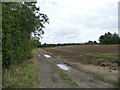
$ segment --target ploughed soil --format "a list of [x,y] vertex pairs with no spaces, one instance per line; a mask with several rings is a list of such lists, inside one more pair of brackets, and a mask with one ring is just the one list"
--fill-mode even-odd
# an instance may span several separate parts
[[[105,67],[93,64],[88,64],[80,63],[80,61],[76,60],[76,58],[74,58],[73,60],[72,54],[69,53],[69,54],[64,53],[64,50],[67,51],[66,49],[60,49],[63,47],[55,47],[53,48],[45,48],[44,50],[39,48],[36,54],[36,58],[39,69],[39,87],[42,88],[113,88],[117,87],[118,73],[118,72],[117,68],[113,69],[114,68],[109,68],[105,66]],[[57,66],[58,64],[62,64],[66,66],[69,69],[67,70],[63,69]],[[76,52],[72,50],[68,49],[68,51],[73,53]],[[60,51],[61,52],[59,54],[59,49],[63,51],[63,53]],[[66,56],[69,55],[69,58],[64,56]],[[78,54],[76,54],[76,57],[77,57]],[[70,59],[70,55],[71,57],[72,59]],[[75,50],[77,51],[78,49]]]
[[83,64],[89,64],[102,66],[105,67],[103,66],[107,67],[106,66],[111,69],[115,69],[114,70],[118,69],[118,45],[78,45],[76,46],[64,46],[48,48],[44,48],[44,50],[47,50],[45,51],[52,53],[50,54],[58,55],[56,56],[64,58],[68,61],[77,62],[79,62]]

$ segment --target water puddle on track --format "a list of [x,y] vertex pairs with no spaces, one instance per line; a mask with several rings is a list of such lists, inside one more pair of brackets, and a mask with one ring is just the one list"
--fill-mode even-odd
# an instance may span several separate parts
[[71,67],[64,64],[57,64],[58,67],[66,71],[70,70],[71,68]]
[[47,58],[50,58],[51,56],[47,54],[43,55]]

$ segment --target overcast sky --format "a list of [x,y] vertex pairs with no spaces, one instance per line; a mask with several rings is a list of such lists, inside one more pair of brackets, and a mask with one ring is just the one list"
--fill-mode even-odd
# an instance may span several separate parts
[[118,1],[120,0],[36,0],[39,2],[35,5],[40,6],[40,8],[41,12],[47,14],[50,20],[50,24],[45,24],[46,28],[44,29],[45,33],[42,40],[40,41],[43,43],[77,43],[86,42],[90,40],[94,41],[94,40],[98,41],[100,35],[102,35],[105,33],[109,32],[114,33],[114,32],[118,33]]

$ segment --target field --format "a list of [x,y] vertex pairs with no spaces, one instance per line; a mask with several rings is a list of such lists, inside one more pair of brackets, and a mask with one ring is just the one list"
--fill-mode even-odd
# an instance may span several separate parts
[[45,48],[43,49],[47,51],[50,53],[58,56],[59,57],[65,58],[66,60],[74,62],[78,62],[82,64],[91,64],[95,65],[106,66],[110,68],[110,69],[114,69],[115,70],[119,68],[117,67],[118,61],[118,45],[79,45],[77,46],[65,46],[59,47],[61,46],[57,47]]
[[55,47],[43,48],[46,52],[53,56],[57,57],[58,59],[74,68],[75,68],[80,71],[84,72],[88,74],[92,74],[93,76],[98,78],[105,82],[113,83],[118,85],[119,84],[118,81],[118,45],[79,45],[75,46],[63,46]]

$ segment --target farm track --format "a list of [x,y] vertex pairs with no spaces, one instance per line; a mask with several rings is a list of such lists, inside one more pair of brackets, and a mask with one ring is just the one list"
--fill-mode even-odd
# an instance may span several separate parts
[[110,84],[111,83],[104,82],[99,79],[93,75],[90,75],[77,69],[76,68],[71,66],[71,69],[67,71],[65,71],[61,69],[56,65],[59,64],[63,64],[65,63],[64,60],[62,60],[58,58],[55,56],[51,55],[51,56],[52,57],[48,58],[43,55],[47,54],[49,53],[41,49],[38,49],[38,50],[36,54],[36,59],[38,63],[39,71],[39,87],[42,88],[73,88],[71,87],[78,88],[114,88],[114,85]]

